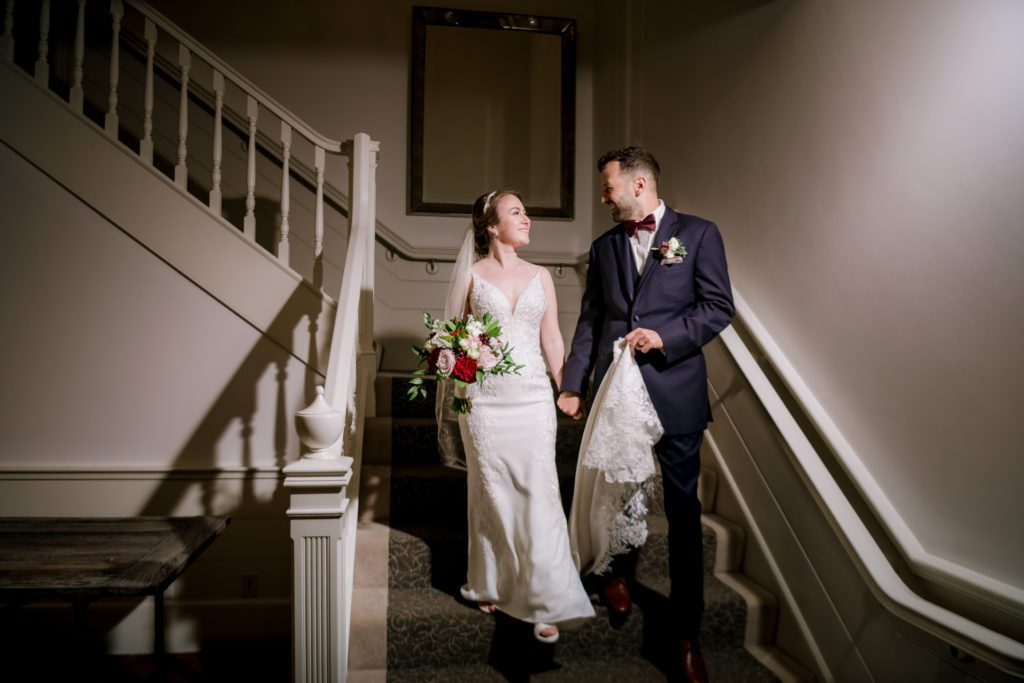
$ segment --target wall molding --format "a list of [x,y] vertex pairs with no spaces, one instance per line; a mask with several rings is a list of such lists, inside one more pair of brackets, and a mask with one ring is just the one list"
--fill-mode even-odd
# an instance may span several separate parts
[[235,467],[178,468],[170,466],[127,466],[115,465],[105,466],[55,465],[49,466],[5,465],[0,467],[0,481],[111,480],[214,480],[237,479],[278,479],[283,481],[282,468],[265,466],[247,467],[240,466]]

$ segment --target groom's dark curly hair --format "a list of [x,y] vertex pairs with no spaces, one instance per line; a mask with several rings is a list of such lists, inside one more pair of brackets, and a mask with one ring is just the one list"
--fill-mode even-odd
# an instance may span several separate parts
[[654,155],[644,148],[637,146],[629,146],[609,151],[600,157],[597,163],[597,168],[600,173],[607,164],[613,161],[619,162],[621,172],[633,172],[639,170],[645,170],[653,176],[653,180],[657,183],[660,173],[660,167]]

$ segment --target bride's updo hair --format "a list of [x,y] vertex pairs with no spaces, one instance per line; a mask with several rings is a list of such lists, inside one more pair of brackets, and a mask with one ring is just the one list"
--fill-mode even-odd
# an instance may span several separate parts
[[514,196],[522,202],[522,196],[515,190],[496,190],[480,196],[473,205],[472,220],[474,230],[475,250],[478,255],[484,256],[488,254],[491,235],[488,228],[498,223],[497,207],[500,199],[506,195]]

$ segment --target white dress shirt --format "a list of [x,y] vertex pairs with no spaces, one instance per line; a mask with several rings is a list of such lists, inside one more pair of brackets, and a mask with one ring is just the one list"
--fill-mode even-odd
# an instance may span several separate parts
[[659,228],[666,209],[664,202],[659,199],[659,204],[653,213],[655,220],[655,231],[637,230],[635,235],[629,238],[638,274],[642,272],[646,261],[649,257],[652,242],[654,235]]

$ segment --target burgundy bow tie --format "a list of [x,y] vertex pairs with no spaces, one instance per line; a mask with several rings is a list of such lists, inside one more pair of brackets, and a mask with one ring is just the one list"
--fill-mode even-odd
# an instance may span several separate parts
[[638,230],[644,230],[652,232],[655,230],[656,222],[655,218],[653,214],[649,214],[642,221],[624,221],[623,224],[628,235],[631,237],[635,236]]

